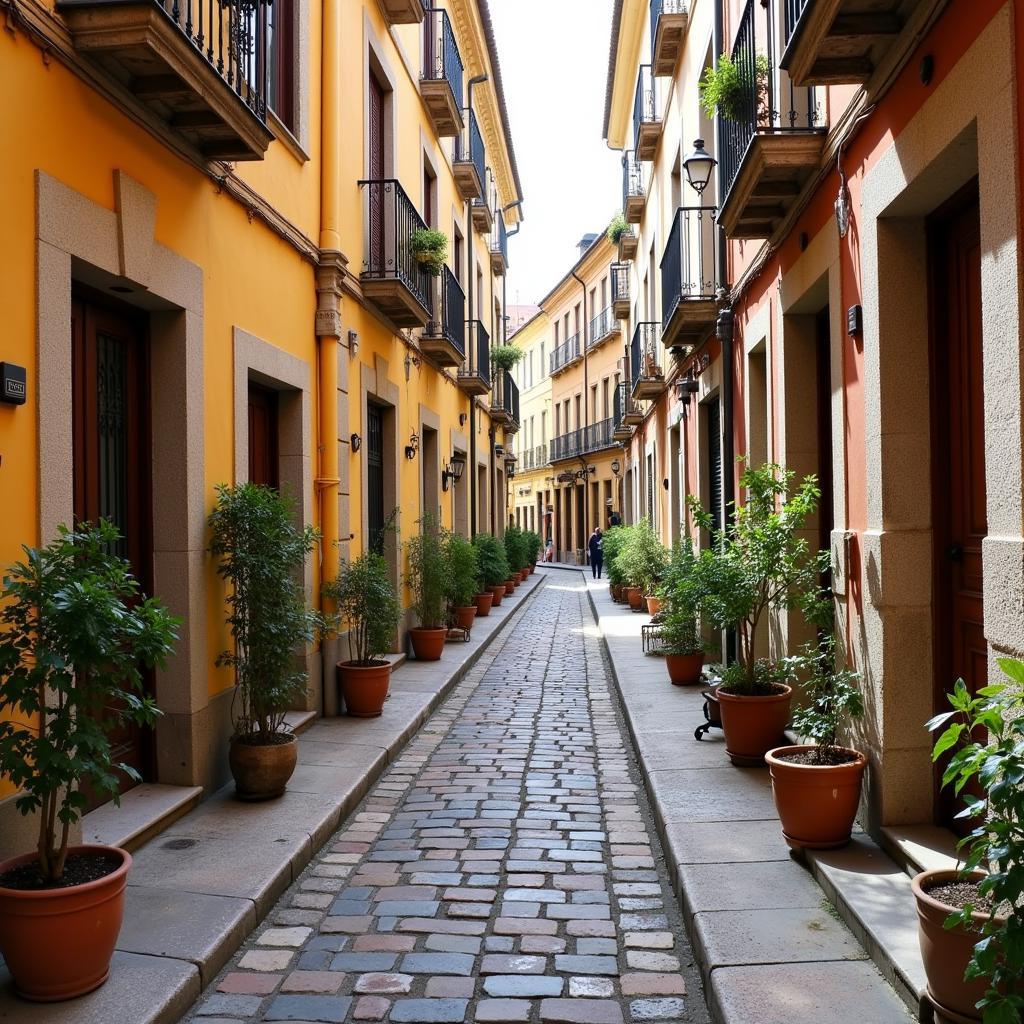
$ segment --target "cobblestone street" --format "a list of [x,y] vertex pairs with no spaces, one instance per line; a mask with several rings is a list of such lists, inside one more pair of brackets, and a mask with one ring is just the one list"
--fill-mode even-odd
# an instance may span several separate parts
[[187,1019],[208,1024],[232,1021],[351,1021],[612,1024],[628,1021],[708,1021],[699,978],[680,922],[615,702],[585,590],[574,581],[548,581],[422,730],[209,989]]

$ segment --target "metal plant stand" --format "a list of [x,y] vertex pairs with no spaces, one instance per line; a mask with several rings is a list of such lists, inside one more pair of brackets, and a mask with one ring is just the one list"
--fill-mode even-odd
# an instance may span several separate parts
[[716,692],[716,687],[712,687],[701,692],[704,699],[703,711],[706,721],[695,730],[694,737],[699,742],[711,729],[722,729],[719,703]]

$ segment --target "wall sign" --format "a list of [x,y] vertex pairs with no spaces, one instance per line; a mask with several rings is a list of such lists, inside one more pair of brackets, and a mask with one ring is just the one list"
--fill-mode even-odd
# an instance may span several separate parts
[[27,376],[25,367],[5,362],[0,362],[0,401],[10,404],[19,405],[25,404],[27,397]]

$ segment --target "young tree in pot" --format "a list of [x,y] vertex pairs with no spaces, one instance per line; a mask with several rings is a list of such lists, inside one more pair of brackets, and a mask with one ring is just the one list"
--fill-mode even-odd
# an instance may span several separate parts
[[620,602],[625,599],[622,591],[626,583],[625,571],[619,561],[619,557],[632,529],[626,526],[612,526],[602,535],[604,563],[607,568],[609,584],[613,599]]
[[127,852],[112,847],[70,844],[71,832],[88,805],[81,783],[118,803],[122,776],[139,781],[135,768],[117,762],[110,740],[111,731],[128,723],[150,727],[159,714],[155,702],[144,690],[143,670],[161,665],[172,650],[178,624],[156,600],[144,598],[127,562],[113,553],[120,535],[108,521],[75,529],[59,528],[57,538],[44,548],[24,548],[25,560],[9,568],[0,593],[0,774],[21,791],[14,802],[23,815],[35,814],[38,831],[37,851],[0,863],[0,950],[21,996],[38,1001],[58,1001],[87,993],[104,983],[123,918],[125,883],[132,860]]
[[667,564],[668,553],[657,537],[650,523],[645,519],[636,524],[631,530],[618,557],[618,562],[628,581],[630,589],[629,599],[631,607],[637,610],[643,607],[644,598],[655,597],[654,614],[658,606],[655,593]]
[[527,555],[525,538],[520,528],[514,525],[510,525],[506,528],[503,540],[507,559],[511,574],[509,579],[516,587],[521,580],[523,571],[527,564]]
[[347,628],[349,660],[337,664],[337,674],[347,714],[354,717],[380,717],[388,691],[392,664],[384,657],[392,649],[401,615],[401,607],[397,598],[387,562],[383,556],[372,550],[365,552],[353,561],[343,564],[336,579],[325,584],[322,592],[336,605],[339,623]]
[[705,651],[705,645],[699,629],[698,616],[700,608],[700,596],[691,574],[695,558],[690,538],[686,537],[675,545],[659,586],[658,593],[662,601],[662,617],[660,640],[670,680],[675,685],[700,684]]
[[959,846],[966,854],[962,871],[934,869],[917,874],[912,883],[918,911],[920,941],[931,1002],[954,1019],[983,1021],[987,1024],[1016,1024],[1024,1019],[1024,661],[1001,657],[997,662],[1011,682],[986,686],[973,695],[961,679],[948,699],[953,710],[934,717],[927,725],[933,731],[942,730],[933,748],[934,761],[953,753],[943,773],[943,784],[953,789],[966,805],[959,816],[975,825]]
[[504,547],[492,534],[480,533],[473,538],[473,544],[477,551],[478,563],[478,578],[481,592],[489,592],[492,596],[494,608],[499,606],[505,593],[505,582],[510,572]]
[[805,606],[818,595],[820,575],[828,564],[828,551],[813,555],[806,540],[800,536],[821,495],[814,476],[808,477],[790,494],[795,474],[771,463],[757,469],[746,468],[739,481],[747,500],[735,508],[734,522],[720,535],[717,524],[692,495],[688,499],[696,524],[714,534],[714,544],[700,552],[690,576],[700,591],[702,612],[717,628],[737,630],[738,660],[724,671],[718,692],[727,752],[735,765],[762,765],[765,752],[777,745],[789,718],[794,666],[785,660],[771,661],[757,658],[757,637],[771,610]]
[[540,535],[530,529],[523,533],[527,564],[531,573],[534,571],[542,548],[542,541]]
[[447,634],[446,614],[447,602],[448,570],[445,545],[435,516],[429,512],[416,522],[421,532],[406,542],[407,565],[406,582],[413,594],[413,612],[420,625],[408,630],[416,660],[435,661],[441,658]]
[[477,552],[473,545],[458,533],[445,531],[444,536],[445,555],[447,564],[447,597],[449,622],[463,629],[470,629],[477,613],[476,595],[478,568]]
[[296,738],[285,723],[285,715],[307,684],[307,673],[299,658],[304,647],[313,640],[323,622],[317,612],[306,607],[301,576],[307,557],[320,538],[314,527],[297,528],[294,523],[295,501],[270,488],[247,483],[234,486],[218,485],[216,505],[210,514],[211,552],[217,560],[217,574],[231,586],[226,598],[227,621],[235,646],[220,653],[215,664],[234,669],[236,687],[233,701],[234,731],[228,757],[238,797],[249,800],[271,799],[283,793],[297,762]]

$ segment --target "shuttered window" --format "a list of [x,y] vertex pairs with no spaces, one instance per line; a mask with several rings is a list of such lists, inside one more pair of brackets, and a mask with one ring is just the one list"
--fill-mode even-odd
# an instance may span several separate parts
[[712,516],[717,529],[721,529],[723,521],[722,462],[720,404],[717,399],[707,406],[708,504],[708,509]]
[[384,553],[384,474],[383,441],[383,416],[380,407],[370,404],[367,409],[367,486],[368,536],[370,548],[380,554]]

